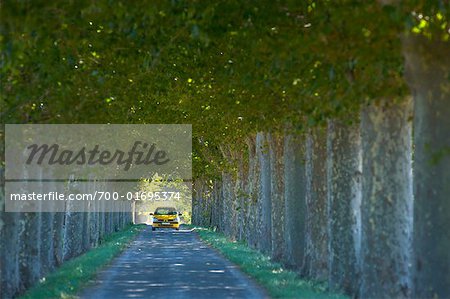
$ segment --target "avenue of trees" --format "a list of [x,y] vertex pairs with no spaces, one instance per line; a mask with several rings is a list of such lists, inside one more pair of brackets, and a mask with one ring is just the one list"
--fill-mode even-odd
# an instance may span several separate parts
[[[0,212],[0,256],[1,298],[12,298],[23,292],[40,281],[64,262],[79,255],[100,244],[111,233],[123,229],[132,222],[132,214],[124,209],[125,202],[118,204],[115,209],[104,213],[104,202],[85,202],[85,212],[74,211],[73,203],[67,201],[64,212]],[[95,192],[101,183],[103,188],[107,188],[104,181],[90,184],[75,182],[67,182],[65,190],[69,193],[86,192]],[[49,190],[43,186],[45,182],[40,182],[40,190]],[[0,203],[3,207],[4,201],[3,194],[0,194]],[[23,190],[28,190],[25,185]]]
[[[364,298],[397,297],[441,298],[450,296],[450,239],[447,228],[450,224],[450,6],[448,0],[370,1],[284,1],[264,0],[256,2],[233,0],[211,1],[156,1],[114,2],[105,1],[2,1],[0,13],[0,84],[0,112],[2,123],[184,123],[193,125],[193,148],[194,190],[192,219],[194,223],[216,227],[230,237],[244,241],[309,278],[328,282],[330,288]],[[2,257],[8,245],[22,239],[15,214],[1,213]],[[11,294],[24,289],[16,285]]]

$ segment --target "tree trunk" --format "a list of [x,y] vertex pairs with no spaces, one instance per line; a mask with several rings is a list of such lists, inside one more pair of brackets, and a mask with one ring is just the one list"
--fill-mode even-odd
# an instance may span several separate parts
[[271,202],[272,206],[271,211],[271,219],[272,227],[271,231],[272,237],[272,258],[276,261],[281,261],[283,257],[284,241],[284,206],[285,202],[284,195],[284,180],[283,173],[284,175],[283,154],[283,137],[272,134],[268,135],[268,139],[270,154],[271,185]]
[[224,204],[223,209],[224,213],[223,216],[224,224],[223,222],[224,227],[224,231],[225,235],[232,239],[234,238],[234,231],[232,222],[234,217],[234,190],[233,186],[232,177],[230,173],[225,172],[222,174],[223,192],[223,198]]
[[410,242],[412,226],[412,211],[411,142],[411,126],[408,120],[411,114],[410,109],[410,101],[405,100],[401,103],[383,103],[379,105],[373,105],[363,110],[361,126],[363,159],[362,198],[361,208],[362,230],[362,272],[360,294],[362,298],[391,298],[408,297],[410,293],[410,269],[408,265],[410,261]]
[[219,208],[218,208],[220,200],[221,200],[219,196],[220,192],[220,186],[219,182],[215,181],[214,181],[213,185],[212,196],[212,204],[210,212],[211,214],[211,227],[216,230],[219,225],[219,214],[218,212]]
[[23,214],[23,228],[24,232],[21,235],[22,238],[21,243],[22,246],[20,252],[20,276],[23,289],[27,289],[40,279],[41,271],[40,256],[41,242],[40,238],[41,222],[41,215],[37,212],[27,212]]
[[40,234],[41,244],[40,256],[41,270],[42,276],[43,276],[53,270],[55,265],[54,262],[54,246],[53,242],[54,240],[53,236],[54,226],[54,212],[41,212],[41,223],[42,221],[41,230],[41,236]]
[[355,294],[358,289],[358,266],[357,257],[360,252],[360,215],[361,193],[361,143],[359,126],[348,126],[338,121],[329,122],[328,131],[327,158],[328,200],[328,213],[329,283],[330,288],[336,290],[342,289],[348,294]]
[[254,233],[258,231],[258,221],[259,217],[258,208],[258,202],[259,196],[258,188],[259,182],[259,172],[258,168],[259,166],[256,145],[256,138],[252,136],[248,138],[247,143],[249,155],[249,172],[248,170],[249,175],[247,191],[248,197],[248,204],[249,206],[247,212],[248,223],[246,231],[247,238],[247,242],[251,248],[257,248],[258,240],[258,234]]
[[[98,245],[99,233],[99,208],[100,204],[98,200],[90,202],[91,208],[91,214],[89,226],[90,226],[90,247],[95,247]],[[97,189],[97,183],[94,179],[92,175],[88,178],[91,180],[91,184],[89,186],[89,193],[94,194]]]
[[238,169],[237,179],[237,183],[236,188],[237,188],[236,195],[238,201],[237,204],[237,217],[236,222],[238,226],[238,240],[246,242],[247,241],[246,230],[248,226],[248,217],[246,217],[249,205],[248,197],[246,191],[247,184],[248,180],[248,174],[246,166],[244,159],[244,156],[241,151],[240,153],[237,153]]
[[106,214],[105,209],[106,211],[105,205],[105,201],[101,201],[99,204],[100,206],[100,210],[101,212],[99,214],[100,219],[99,220],[99,243],[101,244],[103,241],[105,236],[106,218]]
[[[21,235],[20,265],[20,276],[23,289],[28,289],[41,278],[41,239],[42,217],[40,210],[33,212],[26,212],[22,214],[22,225],[23,232]],[[38,173],[29,173],[27,169],[24,169],[23,174],[26,179],[32,178],[36,179],[37,178],[42,179],[42,169],[34,170]],[[24,188],[24,192],[30,192],[30,184],[25,182],[23,184]],[[34,208],[38,208],[41,206],[36,204],[35,203]],[[40,187],[39,191],[42,192],[42,181]]]
[[[64,224],[64,247],[63,251],[64,261],[68,260],[80,254],[82,250],[83,219],[81,213],[82,212],[74,212],[73,204],[69,201],[67,201],[66,206],[66,210]],[[75,193],[77,187],[75,182],[69,182],[68,191]]]
[[[90,248],[90,221],[91,213],[87,211],[89,211],[89,202],[82,202],[84,209],[87,212],[81,212],[80,214],[82,218],[82,245],[81,252],[85,252],[89,250]],[[87,190],[83,190],[83,192],[86,191],[87,193]],[[83,184],[86,185],[86,183]],[[113,203],[116,204],[118,203]]]
[[410,36],[404,39],[404,50],[406,58],[406,72],[408,81],[414,96],[414,139],[415,143],[414,156],[414,193],[415,197],[414,218],[414,232],[413,243],[415,252],[414,263],[414,275],[415,289],[414,296],[421,297],[434,297],[443,298],[450,297],[450,239],[448,231],[450,224],[450,102],[450,47],[448,42],[433,41],[423,37]]
[[[20,282],[21,279],[19,269],[20,240],[22,229],[21,221],[22,223],[22,214],[17,212],[7,212],[0,211],[1,220],[0,218],[1,233],[0,248],[1,283],[0,285],[2,298],[12,298],[15,294],[19,292],[21,287]],[[3,197],[3,192],[0,192],[0,197]],[[0,208],[4,209],[1,205]]]
[[259,196],[258,196],[260,203],[260,215],[258,240],[259,248],[263,253],[270,254],[272,245],[271,244],[272,237],[271,228],[272,227],[271,220],[271,211],[272,207],[271,198],[271,179],[269,147],[267,141],[266,133],[259,132],[256,137],[256,150],[259,163]]
[[192,218],[191,220],[193,225],[199,225],[199,220],[198,220],[200,212],[199,209],[199,205],[197,195],[198,183],[196,179],[193,183],[192,205]]
[[305,233],[306,201],[305,199],[306,193],[305,162],[305,149],[303,141],[299,136],[286,135],[284,145],[284,182],[285,186],[284,193],[285,198],[284,217],[285,228],[284,235],[284,256],[285,262],[288,267],[292,267],[299,270],[303,267],[303,263],[305,252]]
[[54,220],[53,228],[54,226],[53,235],[53,242],[54,250],[53,248],[54,256],[54,264],[56,267],[61,265],[63,261],[64,249],[64,225],[65,212],[56,212],[54,215],[53,222]]
[[224,221],[223,216],[224,203],[223,194],[223,183],[221,180],[219,183],[218,181],[217,198],[217,207],[218,225],[218,229],[223,232],[223,225]]
[[306,200],[307,207],[306,242],[305,269],[304,270],[305,274],[314,279],[321,281],[326,280],[328,275],[327,271],[328,267],[327,214],[326,165],[326,134],[325,129],[317,128],[308,136],[307,145],[307,162],[306,173],[307,177]]
[[[40,255],[41,277],[46,275],[46,274],[54,269],[54,247],[53,240],[54,220],[54,212],[40,212],[41,221],[41,225],[40,234],[38,238],[40,239]],[[40,193],[42,194],[45,192],[56,190],[55,182],[51,183],[50,187],[44,186],[44,184],[50,184],[47,182],[42,182],[44,169],[40,168],[39,173],[39,177]],[[50,170],[45,169],[46,173]]]

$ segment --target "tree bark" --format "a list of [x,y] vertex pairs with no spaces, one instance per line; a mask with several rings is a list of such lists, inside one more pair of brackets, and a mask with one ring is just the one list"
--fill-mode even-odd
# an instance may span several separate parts
[[40,256],[41,242],[40,238],[41,222],[41,215],[37,212],[27,212],[23,214],[23,228],[24,232],[21,235],[22,241],[21,239],[20,262],[20,276],[23,289],[27,289],[40,279],[41,271]]
[[237,217],[236,222],[238,226],[237,236],[240,241],[246,242],[247,240],[246,230],[248,226],[248,216],[247,218],[249,204],[248,195],[246,192],[246,188],[248,184],[248,174],[246,165],[244,160],[244,156],[242,152],[237,153],[237,158],[238,168],[236,189],[237,205]]
[[[1,292],[3,298],[11,298],[20,291],[21,286],[20,281],[21,280],[19,268],[20,240],[21,239],[22,225],[21,213],[15,212],[5,212],[1,211],[0,214],[1,217],[0,222],[1,230],[0,250],[1,254],[0,258],[1,274]],[[2,190],[0,190],[0,197],[4,196]],[[3,206],[1,206],[3,210]]]
[[54,226],[53,235],[53,242],[54,250],[53,248],[54,256],[54,264],[56,267],[61,265],[63,261],[64,249],[64,237],[65,239],[64,232],[64,224],[65,212],[56,212],[54,215],[53,222],[54,220],[53,228]]
[[248,223],[246,231],[248,245],[252,248],[257,248],[258,240],[258,235],[254,232],[258,231],[259,210],[258,209],[259,194],[258,190],[259,180],[259,166],[256,145],[256,136],[252,136],[248,138],[247,143],[249,155],[249,172],[248,170],[249,175],[247,191],[248,197],[249,206],[247,212]]
[[[41,277],[45,275],[54,269],[54,246],[53,241],[54,219],[54,212],[40,212],[41,222],[41,226],[39,238],[40,240],[40,253]],[[50,184],[47,182],[43,183],[43,171],[47,172],[50,170],[40,168],[39,172],[40,186],[40,190],[41,194],[48,191],[52,191],[56,190],[55,183],[49,183],[51,184],[50,188],[44,188],[44,184]]]
[[284,181],[285,185],[284,194],[285,198],[284,217],[285,228],[284,233],[284,259],[287,266],[299,270],[303,267],[303,262],[305,254],[305,232],[306,210],[306,198],[305,152],[304,142],[300,136],[286,135],[284,143]]
[[283,257],[284,247],[284,207],[285,203],[284,192],[284,180],[283,173],[284,175],[283,154],[283,137],[272,134],[268,136],[270,156],[271,184],[271,219],[272,227],[271,231],[272,237],[272,259],[276,261],[281,261]]
[[364,298],[396,298],[409,296],[411,287],[409,261],[410,263],[410,242],[412,226],[412,211],[411,140],[411,126],[408,120],[411,114],[410,101],[406,100],[401,103],[385,102],[365,108],[362,113],[361,130],[362,138],[363,166],[361,216],[362,222],[362,242],[361,246],[362,262],[362,270],[360,296]]
[[414,140],[415,144],[414,155],[414,193],[415,197],[414,216],[414,232],[413,243],[415,252],[414,259],[414,278],[415,288],[414,297],[432,297],[443,298],[450,297],[450,237],[448,231],[450,224],[450,61],[450,47],[448,42],[434,41],[424,37],[409,36],[404,39],[404,51],[406,59],[406,76],[414,97]]
[[197,194],[198,184],[197,180],[194,180],[193,185],[192,204],[192,218],[191,220],[193,225],[199,225],[199,218],[200,210],[199,212],[200,207],[199,206]]
[[210,212],[211,214],[211,226],[213,229],[217,229],[219,225],[219,204],[221,199],[219,195],[220,195],[220,186],[219,182],[215,181],[213,182],[212,199],[212,203]]
[[223,192],[223,199],[224,203],[223,210],[224,211],[223,218],[224,221],[223,226],[225,235],[232,239],[234,238],[234,228],[232,223],[234,218],[234,188],[231,174],[225,172],[222,174]]
[[54,247],[53,240],[54,242],[53,234],[54,228],[54,212],[41,212],[41,236],[40,234],[41,245],[40,255],[41,271],[42,276],[43,276],[53,270],[55,266],[54,261]]
[[259,189],[260,215],[258,241],[258,247],[263,253],[270,254],[272,245],[271,242],[272,238],[271,227],[272,227],[271,214],[272,205],[271,200],[271,179],[269,147],[267,141],[267,137],[265,133],[259,132],[256,137],[256,150],[259,163]]
[[330,121],[328,128],[327,160],[328,198],[328,214],[329,280],[329,287],[334,290],[342,289],[348,294],[355,294],[358,289],[358,274],[359,270],[357,258],[360,252],[360,215],[361,193],[361,143],[359,127],[355,125],[348,126],[338,121]]
[[[41,251],[41,213],[37,212],[26,212],[22,214],[22,226],[23,232],[21,235],[21,239],[20,262],[20,275],[22,287],[24,289],[31,287],[34,283],[40,279],[41,271],[41,263],[40,259]],[[28,171],[24,169],[24,178],[31,178],[29,177],[37,178],[33,175],[28,176]],[[29,193],[28,184],[24,182],[24,191]],[[39,173],[35,175],[39,176]]]
[[[64,222],[64,237],[63,260],[65,261],[79,255],[82,251],[83,218],[80,212],[73,212],[74,207],[72,205],[70,201],[67,201],[66,206],[66,210]],[[68,187],[68,192],[76,193],[76,183],[70,181]]]
[[[90,248],[90,221],[91,213],[87,211],[89,211],[89,204],[90,203],[86,202],[81,203],[83,204],[85,212],[81,212],[80,214],[82,221],[81,226],[82,224],[82,240],[81,253],[88,251]],[[83,190],[83,192],[86,191],[87,193],[87,190]],[[85,183],[82,185],[86,185]],[[118,203],[113,203],[116,204]]]
[[325,281],[328,276],[328,262],[327,219],[327,206],[326,161],[326,131],[321,128],[317,128],[308,136],[307,145],[307,158],[306,173],[307,177],[306,200],[307,207],[306,242],[305,266],[304,271],[307,276],[320,281]]

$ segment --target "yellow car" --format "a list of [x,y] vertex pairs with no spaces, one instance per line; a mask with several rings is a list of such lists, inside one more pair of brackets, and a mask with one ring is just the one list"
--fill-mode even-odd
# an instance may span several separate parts
[[183,214],[177,212],[175,208],[171,207],[158,207],[155,211],[154,213],[150,213],[151,216],[153,216],[152,227],[152,231],[155,231],[157,227],[158,228],[170,228],[174,229],[179,230],[180,222],[180,218],[178,217],[182,215]]

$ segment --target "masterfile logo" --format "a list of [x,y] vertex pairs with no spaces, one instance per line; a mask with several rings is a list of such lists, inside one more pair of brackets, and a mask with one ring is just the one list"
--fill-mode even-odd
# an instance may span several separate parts
[[[70,175],[76,180],[94,174],[97,179],[134,180],[157,173],[171,174],[176,173],[179,178],[190,179],[191,175],[192,136],[191,125],[132,125],[102,124],[100,125],[6,125],[6,180],[35,179],[69,179]],[[40,169],[44,170],[43,177],[36,176]]]
[[170,161],[166,151],[162,150],[157,150],[154,143],[150,145],[146,142],[136,141],[129,152],[125,152],[117,149],[112,152],[109,150],[100,150],[101,146],[97,144],[91,149],[82,148],[78,150],[64,150],[60,151],[60,146],[57,144],[50,145],[46,144],[39,145],[34,143],[26,148],[30,151],[26,164],[29,165],[33,163],[40,165],[46,162],[49,165],[59,164],[60,165],[70,165],[74,164],[81,165],[85,164],[92,165],[98,164],[103,165],[114,163],[118,165],[124,165],[124,170],[128,171],[132,164],[137,165],[148,165],[152,164],[159,165],[164,165]]

